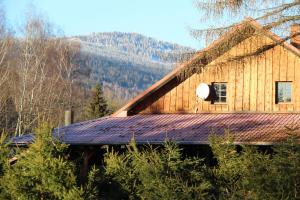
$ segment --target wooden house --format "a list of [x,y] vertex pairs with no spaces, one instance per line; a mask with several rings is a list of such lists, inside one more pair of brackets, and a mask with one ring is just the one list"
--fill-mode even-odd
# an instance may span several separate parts
[[[78,123],[55,129],[54,134],[60,135],[63,141],[72,145],[93,145],[116,144],[127,144],[133,137],[140,144],[161,144],[167,139],[173,140],[180,144],[190,145],[207,144],[209,133],[222,134],[228,128],[234,136],[235,143],[242,144],[268,145],[279,142],[287,137],[286,130],[287,125],[296,129],[300,120],[300,51],[297,46],[300,42],[300,38],[297,34],[300,29],[300,25],[292,26],[292,38],[290,43],[265,29],[253,19],[246,19],[221,37],[206,48],[196,53],[193,58],[182,64],[174,70],[112,115],[107,117]],[[208,84],[210,95],[205,99],[197,98],[196,90],[200,83]]]

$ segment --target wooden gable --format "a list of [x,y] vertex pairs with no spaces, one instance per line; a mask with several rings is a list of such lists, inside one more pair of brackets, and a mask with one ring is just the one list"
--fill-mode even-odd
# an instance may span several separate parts
[[[201,72],[195,73],[183,80],[178,77],[169,80],[156,90],[150,90],[151,94],[133,104],[126,110],[128,115],[141,114],[166,113],[201,113],[205,112],[209,113],[232,112],[300,112],[300,62],[298,50],[291,47],[284,42],[280,42],[274,35],[267,35],[261,31],[256,31],[252,36],[245,38],[234,45],[221,55],[215,58],[205,66]],[[215,82],[225,82],[227,85],[227,99],[226,103],[222,103],[214,104],[210,99],[206,100],[199,100],[196,96],[196,88],[201,82],[210,85]],[[276,81],[292,81],[292,103],[279,104],[275,102],[275,87]]]

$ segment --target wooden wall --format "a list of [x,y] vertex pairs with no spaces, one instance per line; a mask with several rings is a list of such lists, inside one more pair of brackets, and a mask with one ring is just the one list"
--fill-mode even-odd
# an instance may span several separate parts
[[[171,82],[142,102],[137,106],[131,110],[131,113],[184,113],[217,112],[300,112],[300,60],[298,56],[278,44],[277,46],[270,48],[274,41],[266,37],[257,35],[245,40],[237,45],[213,62],[206,66],[202,73],[195,74],[183,81],[178,80]],[[212,104],[210,100],[204,101],[197,99],[195,94],[196,88],[202,82],[210,85],[214,82],[227,82],[227,102],[223,104]],[[275,103],[275,81],[292,81],[292,103],[280,104]]]

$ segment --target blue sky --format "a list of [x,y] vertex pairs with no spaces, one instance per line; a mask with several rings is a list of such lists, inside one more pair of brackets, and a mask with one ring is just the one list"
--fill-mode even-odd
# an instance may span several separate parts
[[18,25],[22,24],[28,10],[33,5],[38,13],[45,15],[53,24],[63,30],[64,34],[69,36],[71,35],[88,34],[94,32],[106,32],[115,31],[140,33],[157,39],[176,43],[193,47],[197,49],[201,48],[200,42],[196,40],[189,34],[188,27],[200,28],[199,20],[200,16],[199,12],[194,5],[194,0],[74,0],[4,0],[4,4],[8,21],[16,30]]

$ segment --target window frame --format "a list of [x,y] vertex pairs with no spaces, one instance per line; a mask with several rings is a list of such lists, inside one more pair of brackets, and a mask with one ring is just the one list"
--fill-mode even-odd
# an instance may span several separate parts
[[[276,81],[275,84],[275,103],[278,104],[291,104],[293,101],[293,82],[291,81]],[[285,95],[288,93],[286,92],[284,92],[283,96],[285,96],[283,101],[280,101],[279,94],[279,84],[281,83],[288,84],[289,82],[290,86],[290,101],[285,100],[288,99]],[[286,85],[285,88],[286,90]],[[284,91],[286,91],[285,89]]]
[[[228,91],[227,90],[227,82],[212,82],[212,86],[213,92],[211,103],[214,104],[227,104]],[[222,90],[222,84],[225,85],[225,91],[225,96],[221,94],[224,90]],[[222,97],[223,98],[225,97],[225,101],[221,101]],[[215,86],[218,85],[219,89],[218,91]],[[219,96],[218,94],[219,92]]]

